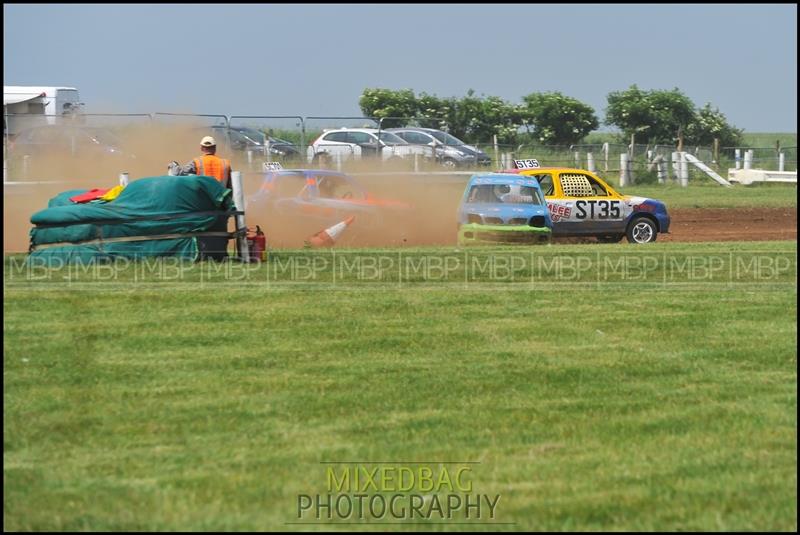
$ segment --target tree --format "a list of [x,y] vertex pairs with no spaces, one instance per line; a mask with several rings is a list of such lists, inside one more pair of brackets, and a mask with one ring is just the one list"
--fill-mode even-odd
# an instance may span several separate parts
[[725,116],[717,109],[712,109],[711,104],[707,102],[704,107],[697,111],[695,121],[686,128],[685,142],[695,145],[712,145],[714,139],[719,139],[722,147],[734,147],[741,144],[743,131],[729,124]]
[[677,88],[670,91],[662,90],[643,91],[633,84],[628,90],[610,93],[607,98],[606,123],[620,128],[627,137],[632,134],[641,135],[651,143],[659,143],[674,142],[683,131],[695,121],[694,103]]
[[465,97],[459,98],[452,97],[444,98],[422,93],[417,100],[418,108],[417,123],[421,126],[446,130],[454,136],[469,142],[486,142],[497,134],[499,143],[515,143],[522,116],[519,106],[508,103],[496,96],[476,96],[474,90],[470,89]]
[[[434,96],[424,95],[420,100],[421,104],[420,109],[428,112],[432,116],[444,117],[447,130],[456,137],[468,142],[486,142],[497,134],[499,143],[512,143],[516,141],[518,129],[521,123],[519,119],[520,114],[517,106],[508,103],[499,97],[493,96],[475,96],[474,90],[470,89],[465,96],[459,99],[453,97],[446,99],[440,99]],[[437,128],[444,128],[439,120]]]
[[359,100],[359,106],[366,117],[382,118],[393,117],[382,122],[382,128],[389,128],[405,126],[407,120],[396,118],[408,118],[417,116],[418,104],[413,91],[409,89],[397,90],[374,88],[366,88]]
[[454,118],[454,114],[456,107],[456,103],[454,98],[446,99],[424,93],[421,93],[417,100],[417,114],[418,112],[417,122],[421,127],[439,129],[448,129],[448,125]]
[[511,104],[496,96],[489,96],[481,100],[481,114],[480,119],[473,127],[473,136],[478,140],[487,140],[496,135],[500,144],[514,144],[518,141],[519,129],[522,123],[522,108],[518,105]]
[[548,144],[575,144],[600,125],[593,108],[571,97],[566,96],[558,92],[548,92],[546,93],[532,93],[523,97],[524,104],[521,109],[521,117],[520,124],[531,125],[534,138],[541,143]]

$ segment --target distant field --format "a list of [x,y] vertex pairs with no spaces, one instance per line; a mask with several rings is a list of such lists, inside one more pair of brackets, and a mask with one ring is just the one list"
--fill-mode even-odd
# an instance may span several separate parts
[[797,133],[750,133],[744,132],[743,137],[744,145],[751,147],[776,147],[776,142],[780,142],[780,147],[797,147]]
[[669,208],[731,208],[754,207],[797,207],[797,186],[784,184],[760,184],[748,186],[736,185],[730,188],[723,187],[709,179],[707,183],[691,184],[687,189],[675,184],[664,184],[636,185],[619,189],[622,193],[630,195],[638,195],[656,198],[665,202]]
[[387,529],[614,530],[797,530],[797,323],[796,242],[708,244],[658,243],[643,247],[562,245],[529,249],[502,248],[276,252],[258,271],[226,273],[213,263],[182,269],[168,262],[81,271],[19,270],[20,257],[6,257],[4,295],[4,529],[9,530],[222,530],[317,529],[293,524],[298,493],[324,492],[323,460],[473,461],[475,491],[501,495],[494,525],[381,526]]
[[[797,133],[755,133],[745,132],[743,135],[743,147],[774,148],[779,140],[781,147],[797,147]],[[596,132],[588,135],[582,142],[587,144],[606,143],[629,143],[629,140],[621,141],[618,133]]]

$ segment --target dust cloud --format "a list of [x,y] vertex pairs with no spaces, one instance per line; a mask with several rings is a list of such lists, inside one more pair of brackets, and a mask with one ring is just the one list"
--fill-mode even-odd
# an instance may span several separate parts
[[[199,141],[204,135],[213,134],[206,124],[163,125],[159,124],[143,124],[114,129],[122,150],[120,154],[74,154],[55,151],[29,158],[23,168],[20,151],[10,145],[8,181],[19,183],[4,186],[4,253],[28,251],[31,214],[47,207],[48,200],[60,192],[73,189],[106,188],[116,186],[120,172],[128,172],[131,180],[166,174],[167,164],[175,159],[183,165],[199,154]],[[367,212],[356,214],[356,219],[336,244],[341,247],[403,247],[456,244],[456,216],[466,177],[412,174],[413,162],[380,162],[363,160],[344,162],[342,171],[356,175],[356,179],[373,198],[408,205],[404,207],[373,206]],[[327,220],[287,214],[278,217],[258,209],[249,209],[246,215],[248,227],[262,226],[271,248],[301,247],[311,235],[338,222],[336,217]],[[242,171],[245,195],[250,197],[261,185],[260,165],[264,158],[249,161],[241,154],[217,153],[231,159],[233,169]],[[303,159],[283,163],[285,168],[311,168]],[[422,164],[420,170],[441,172],[442,168],[432,164]],[[319,167],[333,169],[335,164]]]

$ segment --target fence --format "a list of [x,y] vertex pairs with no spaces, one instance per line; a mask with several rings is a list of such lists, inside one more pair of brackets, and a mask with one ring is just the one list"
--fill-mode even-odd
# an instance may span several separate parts
[[[77,176],[89,179],[128,172],[133,176],[147,176],[164,173],[170,160],[187,160],[194,155],[200,136],[211,134],[217,138],[221,153],[232,159],[236,168],[257,173],[265,161],[279,161],[285,165],[299,167],[325,165],[348,171],[357,168],[360,160],[378,152],[365,145],[348,144],[337,152],[329,151],[322,157],[313,143],[326,129],[374,127],[380,134],[395,121],[429,127],[441,125],[441,118],[408,118],[394,117],[380,118],[342,116],[186,114],[163,112],[145,114],[82,114],[59,116],[27,114],[5,114],[4,159],[4,181],[45,181]],[[512,168],[514,159],[536,158],[543,166],[587,168],[614,182],[640,183],[673,181],[683,172],[691,180],[707,180],[706,174],[693,166],[686,172],[674,157],[676,147],[663,145],[602,143],[569,145],[501,144],[492,139],[472,145],[487,154],[489,165],[477,166],[478,161],[464,166],[464,170]],[[692,146],[683,149],[710,169],[724,177],[730,168],[797,171],[797,147],[710,147]],[[430,146],[419,144],[403,157],[373,158],[367,164],[392,170],[425,171],[442,171],[444,162]],[[63,130],[69,133],[60,137],[47,131]],[[84,165],[73,165],[79,159]]]

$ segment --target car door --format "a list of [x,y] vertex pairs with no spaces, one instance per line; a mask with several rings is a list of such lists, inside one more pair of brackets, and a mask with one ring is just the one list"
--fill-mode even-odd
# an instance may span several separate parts
[[348,142],[358,145],[361,149],[361,155],[368,157],[376,156],[381,146],[378,141],[377,137],[365,132],[348,132]]
[[316,203],[319,209],[319,214],[332,215],[339,221],[350,215],[357,215],[361,219],[366,215],[370,215],[375,211],[374,207],[367,202],[367,196],[365,190],[350,177],[342,174],[326,173],[315,173],[314,179],[316,184]]
[[425,156],[430,157],[435,153],[435,148],[438,144],[432,136],[418,132],[410,131],[408,132],[403,132],[404,136],[399,136],[414,147],[414,152]]
[[336,218],[336,209],[320,202],[316,176],[302,172],[295,172],[289,171],[278,176],[270,194],[270,199],[265,208],[271,222],[275,224],[284,225],[288,224],[304,233],[315,232]]
[[566,170],[549,174],[554,180],[550,196],[546,198],[554,225],[554,234],[563,235],[594,235],[615,234],[624,232],[624,200],[590,174],[578,171]]

